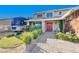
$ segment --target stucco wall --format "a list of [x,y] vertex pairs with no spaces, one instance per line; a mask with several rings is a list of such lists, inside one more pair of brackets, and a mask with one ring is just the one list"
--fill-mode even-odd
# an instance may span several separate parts
[[10,29],[11,23],[12,20],[6,20],[8,19],[4,20],[2,20],[4,19],[0,20],[0,31],[6,30]]
[[59,21],[53,21],[53,31],[56,32],[60,31],[59,26]]

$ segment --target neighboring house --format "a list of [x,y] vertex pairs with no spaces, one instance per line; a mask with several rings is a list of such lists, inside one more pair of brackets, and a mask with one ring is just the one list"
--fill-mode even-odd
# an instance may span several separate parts
[[11,23],[12,29],[11,30],[16,32],[25,30],[26,28],[26,21],[29,19],[22,17],[17,17],[13,18],[13,19]]
[[48,31],[52,32],[53,30],[53,32],[58,31],[65,32],[63,31],[68,32],[72,32],[77,33],[78,32],[79,34],[79,6],[76,6],[78,7],[64,9],[52,10],[42,12],[38,12],[33,14],[33,19],[31,19],[27,21],[27,25],[31,25],[35,26],[38,25],[36,26],[41,26],[41,27],[43,31],[43,32]]
[[0,19],[0,31],[10,30],[11,28],[11,21],[13,20],[9,19]]
[[22,30],[26,28],[26,21],[30,19],[22,17],[16,17],[14,18],[10,18],[6,19],[8,18],[4,19],[0,19],[0,32],[5,31],[24,31]]

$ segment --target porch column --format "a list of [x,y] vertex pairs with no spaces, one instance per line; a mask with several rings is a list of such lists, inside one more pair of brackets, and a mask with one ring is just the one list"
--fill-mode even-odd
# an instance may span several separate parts
[[29,25],[29,21],[27,21],[27,25]]
[[45,32],[45,23],[46,22],[42,21],[42,31]]

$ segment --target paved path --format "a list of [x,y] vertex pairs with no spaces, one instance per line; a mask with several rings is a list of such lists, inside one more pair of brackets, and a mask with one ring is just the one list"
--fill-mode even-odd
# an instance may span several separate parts
[[51,32],[48,32],[44,33],[34,44],[36,45],[32,48],[34,49],[31,49],[30,53],[66,53],[73,52],[74,53],[79,52],[79,44],[78,43],[74,43],[66,41],[60,40],[55,39],[55,35],[54,34],[56,33]]
[[[51,48],[52,48],[56,45],[54,45],[55,36],[53,32],[45,32],[45,33],[41,35],[41,36],[37,41],[35,44],[37,45],[34,47],[33,47],[32,51],[29,52],[33,53],[42,53],[46,52],[44,53],[53,52],[51,51],[52,49]],[[47,39],[52,40],[54,40],[50,43],[48,43],[51,41],[47,42],[49,40]],[[50,44],[51,44],[52,47],[51,47],[50,49]],[[53,43],[53,44],[52,45],[52,43]]]

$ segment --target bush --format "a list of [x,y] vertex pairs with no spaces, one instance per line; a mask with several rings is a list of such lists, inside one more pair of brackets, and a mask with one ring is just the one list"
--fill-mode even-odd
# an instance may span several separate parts
[[35,30],[31,33],[34,35],[34,39],[36,39],[37,38],[39,34],[37,30]]
[[25,44],[30,44],[32,40],[32,39],[36,39],[38,36],[39,35],[42,33],[42,29],[38,29],[34,30],[31,32],[32,31],[28,32],[24,32],[20,35],[19,35],[16,37],[20,39],[24,41],[23,42],[27,43]]
[[8,38],[10,37],[3,37],[0,41],[0,48],[13,48],[21,45],[22,43],[23,45],[23,41],[22,41],[17,38],[13,36],[13,37]]
[[22,41],[23,39],[23,42],[27,43],[25,44],[30,44],[33,38],[33,36],[32,32],[23,32],[19,37]]
[[79,37],[74,34],[72,34],[68,32],[64,33],[60,32],[56,34],[56,38],[58,39],[70,41],[75,42],[79,42]]
[[63,40],[67,40],[72,41],[72,34],[68,32],[67,32],[63,35],[65,35],[65,39]]
[[79,36],[78,38],[75,34],[75,36],[72,36],[72,42],[79,42]]
[[59,39],[61,39],[61,41],[64,37],[64,33],[63,33],[60,32],[56,34],[56,38]]
[[39,29],[37,30],[39,35],[42,34],[42,29]]
[[7,37],[12,37],[16,35],[14,34],[10,34],[12,35],[8,35]]

